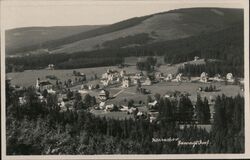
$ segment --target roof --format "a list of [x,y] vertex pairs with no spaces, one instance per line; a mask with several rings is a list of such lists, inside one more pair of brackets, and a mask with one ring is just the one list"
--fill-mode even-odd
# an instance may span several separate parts
[[48,81],[43,81],[39,83],[40,86],[53,85]]

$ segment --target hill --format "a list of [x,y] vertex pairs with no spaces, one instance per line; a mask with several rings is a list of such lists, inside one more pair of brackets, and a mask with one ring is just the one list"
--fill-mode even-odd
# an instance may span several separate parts
[[[243,25],[243,10],[237,9],[221,9],[195,8],[193,9],[182,9],[136,18],[110,25],[91,30],[57,40],[44,42],[43,46],[47,45],[51,53],[40,54],[36,54],[20,57],[6,59],[7,64],[6,68],[8,72],[15,70],[38,69],[43,68],[52,63],[59,69],[68,69],[90,67],[105,66],[114,65],[122,63],[125,57],[137,56],[163,56],[165,62],[172,64],[184,62],[192,60],[194,56],[198,56],[202,58],[223,60],[224,61],[215,67],[227,69],[224,71],[230,71],[239,76],[243,76],[244,70],[244,48],[243,44],[244,40]],[[175,15],[180,15],[177,21]],[[167,20],[163,23],[163,19]]]
[[[188,9],[181,9],[139,17],[133,18],[113,24],[88,30],[75,34],[69,36],[65,35],[61,38],[56,38],[41,42],[39,45],[30,43],[29,47],[19,48],[15,50],[17,55],[18,52],[25,52],[40,49],[49,49],[51,53],[72,53],[86,51],[98,50],[108,48],[122,48],[126,47],[137,46],[170,40],[181,39],[206,33],[214,32],[220,30],[230,27],[233,24],[243,22],[243,10],[239,9],[211,8],[190,8]],[[26,41],[26,39],[21,39],[18,41]],[[7,53],[15,54],[13,51]],[[29,42],[21,42],[25,44]],[[39,40],[39,34],[37,37]]]
[[32,50],[32,45],[37,47],[33,47],[36,49],[40,47],[42,48],[44,43],[48,41],[64,38],[73,35],[77,34],[94,29],[98,28],[103,26],[91,26],[85,25],[87,26],[66,26],[46,27],[28,27],[12,29],[6,30],[6,46],[7,54],[14,54],[18,51],[21,50],[25,50],[25,48],[28,48]]
[[[87,51],[101,49],[105,48],[109,48],[113,46],[118,47],[127,47],[149,43],[159,42],[168,40],[172,40],[185,38],[198,35],[202,33],[207,33],[216,31],[224,29],[230,26],[235,23],[241,22],[243,19],[242,11],[238,10],[231,9],[199,8],[194,8],[190,9],[183,9],[151,15],[143,17],[137,18],[135,23],[130,23],[135,21],[135,19],[132,19],[98,29],[94,31],[93,29],[91,32],[96,32],[106,28],[111,29],[108,33],[92,36],[85,37],[81,37],[81,39],[74,42],[61,45],[57,46],[57,48],[51,52],[55,53],[72,53],[82,51]],[[121,27],[117,31],[114,26],[118,24],[122,26],[124,22],[132,24],[126,27]],[[132,38],[135,41],[131,41]]]

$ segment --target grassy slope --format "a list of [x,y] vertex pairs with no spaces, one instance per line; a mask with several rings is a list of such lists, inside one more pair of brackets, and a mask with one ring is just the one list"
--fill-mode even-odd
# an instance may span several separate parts
[[86,51],[98,49],[95,46],[99,46],[99,48],[105,48],[104,43],[110,41],[115,44],[115,39],[119,44],[120,37],[126,37],[133,36],[144,33],[148,34],[150,37],[154,38],[154,42],[169,40],[179,39],[197,35],[204,33],[212,32],[224,29],[228,27],[232,24],[242,21],[242,13],[240,10],[228,9],[215,9],[218,10],[224,15],[219,15],[212,10],[213,9],[204,8],[202,9],[187,9],[179,10],[152,15],[136,25],[122,29],[118,30],[114,30],[111,32],[103,34],[96,36],[89,37],[73,43],[69,43],[61,46],[53,52],[58,53],[72,53],[82,51]]
[[41,44],[40,48],[44,42],[63,38],[83,32],[98,28],[103,26],[91,26],[85,25],[87,26],[66,26],[46,27],[26,27],[22,28],[12,29],[6,31],[6,47],[7,51],[14,51],[19,48],[24,48],[28,46],[38,46]]

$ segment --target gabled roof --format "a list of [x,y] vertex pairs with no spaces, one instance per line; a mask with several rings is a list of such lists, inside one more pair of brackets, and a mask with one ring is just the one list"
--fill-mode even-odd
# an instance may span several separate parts
[[53,85],[48,81],[43,81],[39,83],[39,87],[40,86]]

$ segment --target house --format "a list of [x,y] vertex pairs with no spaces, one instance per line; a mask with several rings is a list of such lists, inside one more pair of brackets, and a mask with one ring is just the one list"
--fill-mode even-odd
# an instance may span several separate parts
[[38,100],[41,102],[46,102],[47,104],[47,101],[45,97],[40,94],[38,94]]
[[46,91],[51,94],[56,94],[56,91],[55,91],[51,88]]
[[99,107],[100,109],[104,109],[105,107],[105,102],[100,102]]
[[126,113],[129,109],[129,107],[124,105],[122,105],[120,110],[122,111],[126,111]]
[[23,105],[27,103],[26,97],[19,97],[18,99],[18,103],[21,105]]
[[179,91],[167,91],[164,96],[166,98],[175,98],[177,96],[178,92]]
[[159,114],[159,112],[155,111],[150,111],[148,112],[150,123],[151,123],[157,120],[157,118]]
[[183,81],[182,80],[182,73],[179,73],[176,77],[176,81],[179,82]]
[[202,72],[200,76],[200,81],[205,83],[208,82],[208,78],[209,80],[208,75],[206,72]]
[[161,80],[165,78],[163,73],[159,72],[157,72],[155,73],[155,77],[157,80]]
[[65,107],[65,102],[63,101],[59,102],[58,104],[60,108],[65,108],[66,106]]
[[138,79],[134,79],[133,82],[135,85],[140,84],[140,80]]
[[79,91],[78,89],[78,93],[83,94],[88,94],[90,92],[84,89],[80,89]]
[[49,70],[54,70],[54,64],[49,64],[48,67]]
[[130,79],[128,77],[127,79],[123,79],[122,83],[122,87],[125,88],[130,87]]
[[134,76],[134,79],[142,79],[144,75],[143,74],[141,71],[140,73],[136,73]]
[[114,108],[114,104],[109,104],[111,105],[106,105],[105,107],[105,111],[112,111]]
[[218,82],[222,81],[223,81],[223,80],[220,74],[215,74],[214,78],[212,79],[215,81],[220,81]]
[[109,92],[105,90],[101,90],[99,93],[99,94],[98,98],[103,101],[107,100],[109,97]]
[[81,72],[80,74],[79,72],[79,76],[83,78],[81,79],[84,81],[86,81],[86,74]]
[[110,80],[102,80],[101,83],[105,86],[107,86],[111,84]]
[[139,111],[137,114],[137,116],[142,116],[143,114],[143,112]]
[[194,61],[196,61],[200,59],[198,58],[200,57],[196,56],[194,57]]
[[88,87],[89,90],[93,90],[94,88],[93,84],[90,84]]
[[234,82],[235,80],[232,73],[228,73],[226,76],[226,80],[229,82]]
[[129,114],[132,114],[137,111],[137,108],[133,107],[132,106],[130,109],[129,108],[127,113]]
[[53,85],[48,81],[40,81],[40,78],[38,78],[36,82],[36,89],[40,90],[41,92],[45,90],[45,89],[48,90],[52,89]]
[[164,79],[167,81],[171,81],[173,79],[173,75],[172,74],[168,74],[166,78]]
[[156,100],[152,102],[150,102],[149,101],[148,106],[153,107],[157,105],[158,103]]
[[152,85],[152,80],[151,82],[150,78],[147,78],[144,83],[141,84],[143,85],[147,85],[145,86]]
[[121,70],[120,72],[120,76],[123,77],[126,75],[126,71],[125,70]]

